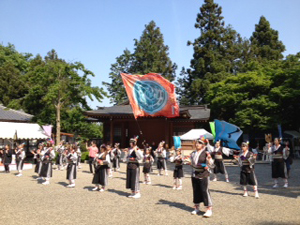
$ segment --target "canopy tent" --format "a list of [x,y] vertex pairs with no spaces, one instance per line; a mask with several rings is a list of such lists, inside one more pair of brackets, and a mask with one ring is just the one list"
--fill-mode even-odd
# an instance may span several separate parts
[[300,133],[296,131],[290,130],[292,131],[286,131],[283,133],[291,135],[293,138],[300,138]]
[[191,129],[190,131],[186,133],[181,136],[180,137],[181,140],[195,140],[199,138],[201,137],[199,136],[205,136],[205,138],[209,140],[213,140],[214,139],[213,135],[204,129]]
[[0,139],[15,139],[15,134],[18,140],[19,139],[47,139],[48,137],[45,132],[38,124],[32,123],[22,123],[4,122],[0,122]]

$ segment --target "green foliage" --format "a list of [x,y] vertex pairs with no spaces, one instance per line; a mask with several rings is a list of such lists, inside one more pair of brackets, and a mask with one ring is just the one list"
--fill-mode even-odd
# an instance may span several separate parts
[[29,59],[31,55],[29,54],[21,54],[15,50],[15,47],[10,44],[7,46],[0,45],[0,81],[1,79],[0,86],[0,103],[6,106],[10,104],[16,108],[20,108],[20,105],[16,102],[11,102],[15,99],[18,99],[23,97],[26,92],[28,91],[28,87],[24,83],[24,74],[26,73]]
[[57,53],[52,49],[44,59],[39,55],[33,58],[28,54],[21,54],[16,51],[13,45],[6,47],[0,45],[0,102],[6,106],[17,109],[21,108],[25,111],[35,116],[33,120],[41,124],[53,124],[59,133],[61,128],[66,132],[74,133],[80,135],[84,138],[101,138],[102,134],[102,125],[88,123],[83,115],[83,111],[90,109],[87,103],[87,98],[94,99],[101,101],[106,94],[102,88],[91,86],[91,81],[88,76],[95,76],[92,72],[86,69],[81,62],[69,63],[62,59],[58,58]]
[[89,160],[89,152],[83,152],[81,156],[81,162],[84,162],[85,160]]
[[128,100],[128,98],[126,92],[120,73],[128,73],[128,74],[132,73],[132,68],[133,58],[134,58],[130,51],[126,49],[121,56],[117,57],[116,59],[116,63],[112,64],[110,69],[111,71],[109,75],[110,80],[111,78],[111,83],[103,82],[103,83],[107,88],[110,94],[110,103],[119,104],[127,100]]

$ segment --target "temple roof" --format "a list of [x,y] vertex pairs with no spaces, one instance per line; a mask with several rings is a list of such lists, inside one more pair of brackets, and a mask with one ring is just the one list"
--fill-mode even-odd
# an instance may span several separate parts
[[30,122],[33,117],[33,115],[31,115],[19,110],[15,110],[4,107],[6,106],[0,105],[0,121],[9,122]]
[[[122,105],[117,105],[109,107],[100,107],[99,106],[97,110],[86,111],[85,114],[90,117],[95,118],[99,118],[116,117],[120,116],[125,117],[132,117],[133,119],[133,113],[132,109],[130,105],[124,105],[126,104]],[[205,105],[199,105],[195,106],[180,106],[180,117],[178,118],[182,118],[192,120],[209,120],[210,116],[210,109]]]

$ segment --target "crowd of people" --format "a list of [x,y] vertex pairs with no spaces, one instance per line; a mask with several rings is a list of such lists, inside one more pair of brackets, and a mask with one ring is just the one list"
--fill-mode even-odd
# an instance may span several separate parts
[[[190,165],[192,170],[191,177],[191,181],[193,192],[194,211],[190,212],[194,215],[200,212],[199,206],[202,202],[207,209],[203,217],[212,217],[212,199],[209,190],[209,184],[210,176],[212,173],[212,181],[218,181],[217,174],[224,174],[226,183],[230,180],[224,162],[224,156],[232,155],[240,167],[240,184],[243,188],[243,196],[248,197],[248,185],[252,186],[255,198],[259,198],[257,183],[254,166],[257,156],[257,151],[249,149],[249,143],[244,141],[241,145],[241,151],[238,152],[228,148],[222,147],[221,141],[217,141],[214,146],[210,145],[209,141],[203,137],[195,140],[195,150],[188,156],[183,156],[180,148],[176,149],[168,155],[168,160],[174,164],[173,179],[174,177],[173,189],[182,190],[183,164]],[[95,185],[92,191],[97,191],[104,192],[108,184],[108,179],[113,176],[113,172],[120,171],[120,161],[126,162],[127,166],[126,171],[126,188],[130,190],[129,198],[141,198],[140,183],[140,174],[141,166],[143,165],[142,171],[144,180],[143,184],[150,185],[151,181],[150,175],[153,171],[153,163],[157,164],[158,176],[168,176],[167,161],[167,152],[165,148],[165,142],[161,141],[156,148],[144,142],[142,149],[137,146],[138,137],[130,139],[129,148],[123,149],[123,155],[119,143],[102,145],[98,148],[95,142],[91,142],[91,146],[85,145],[89,153],[89,165],[90,171],[93,175],[91,183]],[[62,142],[55,146],[49,142],[39,144],[38,149],[32,151],[36,165],[35,171],[38,175],[37,179],[44,180],[43,185],[49,185],[52,174],[52,167],[54,159],[56,158],[57,171],[66,169],[66,179],[69,181],[68,188],[74,188],[77,177],[77,171],[80,167],[81,151],[79,143],[69,144]],[[282,178],[284,183],[283,187],[288,188],[288,166],[287,162],[290,155],[290,150],[287,145],[284,146],[280,138],[274,138],[274,145],[267,143],[268,149],[267,149],[272,161],[272,177],[274,180],[274,184],[273,188],[279,188],[278,179]],[[9,173],[9,166],[12,160],[12,155],[16,155],[16,161],[18,174],[16,176],[21,177],[25,157],[24,144],[20,144],[13,150],[8,144],[0,152],[6,173]]]

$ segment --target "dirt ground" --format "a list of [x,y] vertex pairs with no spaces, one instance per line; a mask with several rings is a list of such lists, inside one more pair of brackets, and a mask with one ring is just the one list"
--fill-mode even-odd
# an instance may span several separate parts
[[[0,199],[1,203],[0,220],[0,225],[17,224],[108,224],[226,224],[256,224],[263,225],[300,224],[300,160],[295,160],[292,166],[292,171],[288,189],[282,188],[283,183],[280,179],[281,188],[272,189],[271,168],[270,164],[257,164],[255,168],[259,186],[260,199],[255,199],[251,188],[250,197],[242,197],[242,190],[239,184],[239,167],[233,166],[227,166],[230,183],[224,182],[225,178],[219,175],[219,181],[209,183],[213,202],[213,216],[209,218],[203,218],[204,208],[201,204],[201,215],[191,215],[192,207],[192,190],[189,171],[189,166],[184,166],[185,174],[183,181],[183,190],[172,190],[172,184],[173,164],[168,164],[169,176],[157,176],[156,170],[151,174],[152,185],[141,184],[141,199],[126,198],[130,191],[125,189],[126,164],[121,164],[121,172],[114,172],[114,177],[109,179],[109,184],[106,192],[92,192],[93,185],[91,184],[93,175],[88,170],[88,164],[82,164],[83,168],[78,171],[78,178],[74,189],[67,189],[66,171],[53,171],[53,177],[49,186],[45,186],[35,180],[36,176],[33,169],[24,171],[22,177],[16,177],[14,171],[9,174],[0,173]],[[141,173],[141,182],[143,177]]]

